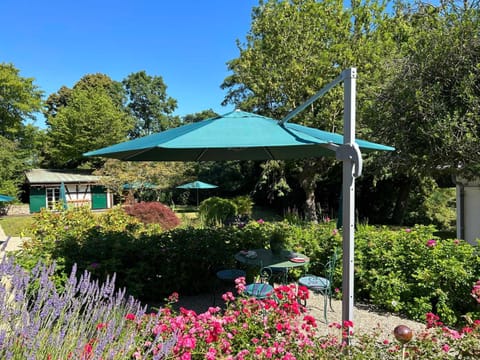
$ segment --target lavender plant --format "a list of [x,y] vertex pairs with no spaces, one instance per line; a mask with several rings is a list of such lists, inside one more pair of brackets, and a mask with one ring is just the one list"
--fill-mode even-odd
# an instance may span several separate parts
[[[14,263],[13,258],[5,257],[0,263],[0,359],[81,359],[79,360],[134,358],[139,346],[143,347],[142,352],[151,354],[152,359],[165,359],[176,341],[175,336],[163,343],[151,336],[155,321],[147,321],[146,308],[138,301],[131,297],[125,298],[125,290],[115,290],[115,275],[103,283],[93,281],[87,271],[77,277],[75,266],[67,282],[62,290],[58,290],[51,279],[56,265],[46,266],[40,263],[29,273]],[[142,327],[132,326],[132,319],[143,319]]]

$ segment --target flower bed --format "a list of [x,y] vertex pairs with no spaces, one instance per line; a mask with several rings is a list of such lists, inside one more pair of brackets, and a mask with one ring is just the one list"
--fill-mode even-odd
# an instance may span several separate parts
[[[451,358],[476,359],[480,354],[480,320],[470,320],[470,324],[460,329],[453,329],[444,325],[435,314],[427,314],[425,331],[412,337],[405,328],[397,329],[399,342],[392,343],[375,335],[353,334],[354,324],[348,322],[344,324],[333,323],[329,326],[339,329],[337,335],[319,336],[316,320],[297,301],[308,298],[308,290],[291,285],[278,287],[269,299],[261,301],[243,296],[245,282],[242,277],[236,280],[238,295],[228,292],[223,295],[225,308],[212,307],[201,315],[182,307],[179,312],[173,311],[171,306],[179,297],[173,293],[167,305],[156,312],[149,313],[133,298],[125,298],[125,291],[115,290],[113,278],[102,284],[91,280],[89,272],[84,272],[79,278],[73,270],[63,290],[58,291],[50,278],[55,268],[38,265],[30,275],[7,258],[0,265],[0,358],[5,359],[78,359],[82,360],[107,359],[276,359],[397,359],[403,356],[413,359],[428,359]],[[478,287],[474,287],[471,294],[477,296]]]

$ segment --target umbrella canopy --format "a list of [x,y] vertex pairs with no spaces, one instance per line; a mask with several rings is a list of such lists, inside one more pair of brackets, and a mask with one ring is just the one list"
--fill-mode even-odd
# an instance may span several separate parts
[[195,182],[188,183],[178,186],[177,187],[177,188],[184,189],[196,189],[196,196],[197,208],[199,204],[199,195],[198,191],[204,189],[208,189],[217,188],[218,186],[206,183],[199,181],[193,181]]
[[[335,156],[335,151],[331,145],[342,145],[344,136],[287,122],[283,123],[273,119],[252,113],[237,110],[221,116],[190,124],[86,153],[85,156],[99,156],[131,161],[211,161],[234,160],[264,160],[277,159],[281,160],[312,157]],[[364,150],[394,150],[391,147],[357,139],[357,144]]]
[[14,200],[14,198],[9,196],[4,195],[0,195],[0,202],[8,202]]
[[177,186],[177,188],[184,189],[208,189],[217,188],[218,186],[199,181],[193,181],[195,182],[188,183],[181,185]]

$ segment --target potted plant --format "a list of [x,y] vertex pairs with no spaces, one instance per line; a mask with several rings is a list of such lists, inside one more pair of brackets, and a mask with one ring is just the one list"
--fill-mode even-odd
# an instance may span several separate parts
[[285,249],[286,239],[287,234],[286,233],[285,229],[279,228],[275,228],[277,229],[274,229],[270,237],[270,248],[273,254],[278,255]]

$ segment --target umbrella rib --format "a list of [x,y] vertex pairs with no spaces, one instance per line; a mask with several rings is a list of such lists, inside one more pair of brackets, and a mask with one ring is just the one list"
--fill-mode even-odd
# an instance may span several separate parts
[[203,149],[201,153],[195,158],[195,161],[201,161],[202,157],[204,156],[208,149],[209,148],[204,148],[206,149]]
[[[278,123],[278,125],[282,127],[282,128],[299,142],[306,144],[318,145],[320,143],[316,143],[310,140],[307,140],[302,138],[296,134],[290,129],[287,128],[284,124]],[[295,131],[299,132],[305,135],[313,137],[317,139],[322,140],[316,136],[313,136],[298,129],[295,129]]]
[[142,154],[151,150],[152,149],[146,148],[141,151],[135,152],[130,155],[124,157],[122,160],[127,161],[128,161],[132,158]]
[[265,152],[270,156],[270,160],[274,160],[275,159],[274,155],[273,155],[268,147],[264,147]]

